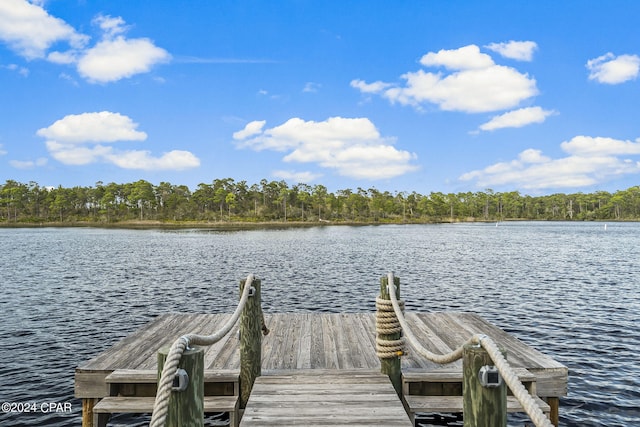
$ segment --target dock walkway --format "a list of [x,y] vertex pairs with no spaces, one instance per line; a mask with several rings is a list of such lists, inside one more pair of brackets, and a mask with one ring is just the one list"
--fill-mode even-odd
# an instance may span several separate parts
[[[286,376],[298,375],[300,381],[313,381],[299,376],[305,373],[317,373],[315,381],[325,377],[337,381],[339,377],[347,378],[355,372],[366,374],[380,371],[380,362],[375,351],[375,317],[373,313],[265,313],[265,321],[271,333],[262,339],[262,375],[278,377],[283,384],[287,384]],[[117,395],[118,391],[108,379],[109,374],[122,370],[145,371],[157,369],[157,350],[169,346],[178,337],[187,333],[207,334],[217,330],[230,318],[230,314],[166,314],[159,317],[97,356],[77,367],[75,374],[75,396],[91,403],[90,408],[99,400]],[[558,398],[566,395],[568,372],[566,367],[526,344],[475,314],[451,312],[433,313],[410,313],[405,316],[415,335],[424,346],[437,353],[447,353],[458,347],[474,334],[482,333],[492,337],[497,344],[506,350],[509,363],[535,377],[535,391],[539,397],[551,404],[551,412],[557,412]],[[440,372],[462,372],[462,361],[443,366],[426,360],[409,346],[407,355],[401,358],[402,372],[412,381],[404,386],[417,394],[424,394],[429,375]],[[205,349],[205,372],[221,372],[237,376],[240,368],[238,325],[224,339]],[[257,380],[252,397],[273,382],[272,377]],[[225,394],[213,385],[205,385],[212,395]],[[141,395],[136,387],[129,385],[128,391],[131,396]],[[237,381],[222,390],[237,390]],[[246,426],[257,425],[250,422],[247,417]],[[141,386],[145,393],[154,391]],[[246,416],[252,410],[248,405]],[[405,422],[411,425],[405,413]]]
[[328,371],[317,370],[286,375],[268,375],[257,377],[239,427],[282,426],[303,426],[316,427],[384,425],[390,427],[411,427],[412,424],[388,377],[378,372],[357,371],[353,372],[332,370]]

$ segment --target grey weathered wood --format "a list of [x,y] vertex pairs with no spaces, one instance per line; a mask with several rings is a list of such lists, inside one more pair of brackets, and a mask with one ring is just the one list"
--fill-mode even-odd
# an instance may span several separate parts
[[[380,362],[375,353],[375,317],[373,313],[342,314],[328,313],[270,313],[264,317],[272,333],[263,338],[262,357],[262,372],[294,372],[302,365],[304,370],[380,371]],[[484,333],[492,337],[499,346],[507,349],[512,367],[526,369],[536,376],[537,395],[557,404],[557,398],[567,394],[568,371],[566,367],[475,314],[463,313],[407,313],[406,318],[418,340],[426,347],[435,353],[445,353],[457,347],[469,338],[471,332]],[[207,335],[214,332],[229,319],[230,314],[167,314],[159,317],[106,350],[78,366],[75,373],[75,397],[91,399],[109,396],[109,385],[106,381],[107,376],[119,369],[157,369],[156,351],[163,346],[168,346],[178,337],[191,332]],[[238,327],[235,327],[224,339],[213,345],[205,348],[205,370],[240,373]],[[444,366],[433,364],[422,357],[409,345],[407,354],[401,358],[401,367],[405,375],[415,372],[438,372],[444,369],[462,371],[461,361]],[[292,347],[291,339],[297,344]]]
[[[155,397],[127,397],[113,396],[101,399],[99,403],[94,406],[93,411],[96,413],[151,413],[155,401]],[[205,396],[203,400],[204,405],[203,409],[205,413],[226,412],[232,412],[236,409],[238,401],[238,396]]]
[[[188,375],[188,383],[185,391],[172,391],[170,396],[165,424],[166,427],[196,427],[204,425],[204,354],[203,348],[197,347],[186,349],[183,353],[178,364],[178,369],[184,369]],[[158,382],[162,375],[162,370],[170,349],[166,348],[158,351],[158,372],[157,370]]]
[[[346,369],[344,362],[345,355],[339,349],[360,345],[359,354],[361,359],[356,362],[364,369],[380,369],[380,363],[376,356],[374,343],[375,325],[374,315],[370,313],[357,314],[362,321],[349,323],[354,330],[348,334],[369,338],[369,340],[360,339],[356,342],[346,342],[343,332],[343,342],[337,342],[334,329],[344,321],[349,321],[355,314],[341,315],[330,313],[274,313],[266,315],[266,321],[272,332],[263,339],[263,369],[296,369],[299,362],[298,357],[308,357],[311,369]],[[566,367],[474,314],[458,313],[406,313],[407,320],[417,338],[429,349],[438,353],[449,351],[464,342],[451,339],[450,335],[469,337],[463,333],[454,333],[465,325],[472,325],[473,330],[487,334],[508,351],[511,366],[526,368],[537,376],[538,396],[551,397],[565,396],[567,392],[567,371]],[[104,378],[116,369],[153,369],[157,367],[156,352],[161,345],[170,345],[177,337],[193,331],[182,326],[175,315],[163,315],[148,325],[154,329],[163,329],[167,337],[149,342],[139,330],[125,339],[127,345],[119,343],[76,368],[75,395],[79,398],[97,398],[107,396],[109,391]],[[229,333],[225,339],[205,349],[205,370],[239,371],[238,351],[239,347],[237,328]],[[310,323],[312,353],[310,357],[304,355],[301,347],[296,355],[285,357],[285,344],[290,337],[297,335],[292,325],[296,324],[301,327],[306,322]],[[186,324],[192,327],[199,325],[199,333],[209,334],[229,318],[230,314],[182,314]],[[410,345],[407,354],[401,358],[402,370],[438,371],[444,368],[421,357]],[[135,359],[120,354],[129,352],[137,353],[141,356]],[[446,366],[462,370],[461,361]],[[445,315],[450,320],[444,321],[436,320]]]
[[463,422],[465,427],[507,427],[507,412],[506,385],[503,381],[498,387],[483,387],[480,382],[479,372],[482,367],[488,365],[492,366],[493,362],[485,349],[480,346],[467,344],[464,348],[463,357]]
[[[427,396],[409,395],[404,397],[407,404],[410,419],[414,420],[415,414],[421,412],[463,413],[463,400],[462,396]],[[507,396],[506,406],[507,412],[511,413],[520,412],[524,412],[521,403],[513,396]],[[545,414],[550,414],[550,406],[536,395],[533,399]]]
[[[111,396],[155,396],[157,392],[157,372],[154,370],[140,370],[120,369],[114,371],[105,378],[105,382],[109,385]],[[204,396],[211,396],[222,395],[229,396],[239,396],[239,375],[237,371],[226,371],[204,370]]]
[[[462,370],[451,370],[444,368],[442,370],[434,371],[417,371],[409,370],[403,371],[403,395],[418,394],[426,394],[421,392],[411,392],[412,389],[420,388],[420,386],[426,383],[433,384],[442,384],[457,383],[462,384],[463,380],[463,375]],[[527,391],[532,395],[536,395],[537,391],[536,386],[536,376],[525,368],[513,368],[514,372]]]
[[254,288],[253,295],[249,297],[242,312],[240,319],[240,408],[244,408],[251,392],[255,379],[261,375],[262,345],[262,320],[261,297],[261,281],[255,278],[252,283],[247,283],[244,279],[240,284],[240,291],[241,295],[246,286],[251,286]]
[[[157,383],[157,370],[139,370],[119,369],[114,371],[105,378],[106,382],[111,384],[116,383]],[[235,371],[226,371],[204,370],[204,382],[238,382],[238,373]]]
[[[380,358],[381,372],[388,375],[398,395],[401,396],[402,392],[401,367],[401,361],[399,356],[389,358]],[[390,300],[390,284],[388,282],[388,277],[381,277],[380,284],[380,297],[383,299]],[[401,338],[401,332],[390,334],[378,334],[378,337],[383,340],[397,340]],[[400,279],[394,276],[395,294],[396,298],[400,301]]]
[[[98,417],[103,417],[109,414],[124,413],[135,413],[139,414],[146,413],[151,413],[155,402],[155,397],[114,397],[105,397],[97,404],[93,408],[94,415]],[[203,409],[204,413],[211,413],[228,412],[230,421],[230,427],[238,427],[238,395],[234,396],[204,396],[203,403]]]
[[251,396],[241,422],[241,427],[265,426],[279,425],[330,426],[342,425],[357,426],[411,426],[409,419],[391,383],[386,375],[371,372],[359,374],[353,369],[354,374],[325,373],[321,375],[305,374],[295,374],[279,376],[262,376],[257,379]]

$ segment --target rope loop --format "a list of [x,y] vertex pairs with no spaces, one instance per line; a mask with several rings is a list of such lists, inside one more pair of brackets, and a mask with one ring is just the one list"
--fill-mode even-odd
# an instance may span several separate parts
[[[404,336],[417,352],[434,363],[445,364],[453,362],[462,358],[464,346],[468,344],[482,346],[488,353],[509,388],[521,404],[536,427],[554,427],[522,384],[513,370],[510,366],[493,340],[484,334],[476,334],[458,348],[447,354],[441,355],[430,352],[421,345],[409,327],[404,317],[403,306],[396,296],[396,289],[394,283],[394,273],[388,273],[388,280],[390,300],[395,316]],[[376,307],[378,307],[378,299],[376,299]]]
[[[394,311],[392,302],[379,296],[376,299],[376,350],[377,356],[381,359],[387,359],[401,356],[406,354],[405,347],[405,339],[401,335],[399,339],[388,338],[383,338],[380,336],[390,336],[396,334],[402,333],[402,328]],[[399,305],[403,311],[404,303],[400,300]]]
[[[205,336],[194,334],[190,334],[184,335],[175,340],[170,349],[164,364],[158,386],[151,419],[149,427],[164,427],[168,411],[168,404],[171,396],[173,380],[177,371],[179,362],[185,350],[192,345],[208,346],[217,342],[229,333],[238,320],[243,310],[250,295],[251,286],[255,278],[253,274],[249,274],[246,279],[244,288],[239,303],[231,317],[217,332],[212,335]],[[262,324],[263,332],[265,335],[269,332],[264,322],[264,318],[262,315]]]

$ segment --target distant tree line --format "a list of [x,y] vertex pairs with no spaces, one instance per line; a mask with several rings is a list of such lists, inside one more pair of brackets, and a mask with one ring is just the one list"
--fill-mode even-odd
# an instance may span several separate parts
[[527,220],[640,220],[640,185],[612,193],[600,191],[594,193],[556,194],[534,197],[517,192],[495,192],[490,189],[477,192],[450,193],[432,192],[426,195],[415,192],[391,192],[368,188],[347,189],[330,192],[325,186],[301,184],[290,186],[285,182],[263,180],[256,184],[226,178],[200,184],[193,191],[184,185],[174,185],[164,181],[156,186],[144,180],[123,184],[97,182],[95,187],[45,188],[32,181],[27,184],[9,180],[0,186],[0,223],[74,223],[78,222],[107,223],[141,220],[177,222],[189,221],[204,222],[239,221],[250,222],[278,221],[341,222],[425,222]]

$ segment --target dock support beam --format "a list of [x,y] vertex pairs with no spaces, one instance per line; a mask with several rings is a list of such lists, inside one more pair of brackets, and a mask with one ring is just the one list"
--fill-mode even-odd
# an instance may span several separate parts
[[82,427],[94,427],[94,419],[93,408],[98,400],[93,398],[82,398]]
[[463,427],[506,427],[507,423],[506,385],[503,380],[498,387],[486,387],[481,384],[479,374],[482,366],[493,366],[494,363],[484,348],[479,345],[471,344],[465,344],[463,351]]
[[242,294],[245,286],[252,286],[254,289],[245,306],[240,319],[240,373],[239,377],[240,393],[240,408],[244,409],[250,396],[253,385],[256,378],[261,375],[262,341],[262,334],[263,320],[261,306],[261,281],[255,278],[252,283],[246,283],[244,279],[240,284],[240,294]]
[[[380,358],[381,368],[381,373],[388,375],[399,397],[402,397],[402,381],[401,360],[399,355],[389,358]],[[388,277],[382,277],[380,284],[380,297],[383,299],[390,300],[390,297],[388,283]],[[379,338],[383,340],[394,341],[401,339],[401,332],[397,332],[392,334],[379,334]],[[398,277],[394,277],[395,290],[397,299],[400,300],[400,280]]]
[[547,397],[546,400],[550,407],[550,412],[549,417],[551,422],[555,427],[559,426],[559,398],[557,397]]
[[[196,427],[204,425],[204,349],[199,347],[187,348],[182,355],[177,369],[186,371],[188,378],[186,388],[182,391],[172,391],[169,402],[167,415],[165,423],[165,427],[179,427],[183,426]],[[162,371],[170,348],[164,348],[158,351],[158,382],[162,376]]]

